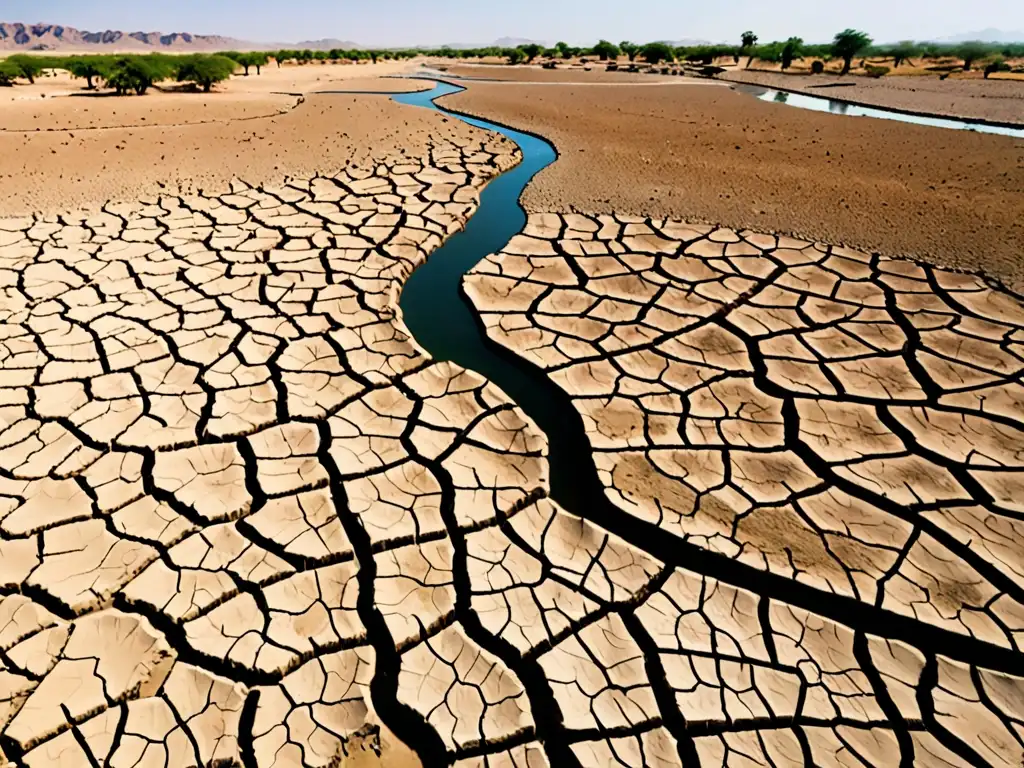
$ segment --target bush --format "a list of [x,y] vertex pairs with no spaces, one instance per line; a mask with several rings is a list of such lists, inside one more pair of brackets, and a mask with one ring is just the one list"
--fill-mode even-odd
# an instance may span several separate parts
[[813,74],[822,74],[825,68],[823,62],[819,60],[812,61],[811,70]]
[[194,54],[190,56],[183,57],[178,64],[176,79],[180,82],[191,82],[202,88],[204,92],[209,93],[215,83],[229,79],[236,69],[237,62],[225,56],[215,55]]
[[984,76],[987,80],[991,74],[1002,72],[1009,72],[1013,69],[1003,59],[997,58],[987,65],[984,70]]
[[883,66],[868,65],[865,69],[868,76],[874,78],[880,78],[886,75],[891,71],[889,67]]

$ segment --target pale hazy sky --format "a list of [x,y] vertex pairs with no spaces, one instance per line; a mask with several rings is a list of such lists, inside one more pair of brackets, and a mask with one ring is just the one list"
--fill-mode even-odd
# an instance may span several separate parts
[[603,38],[640,41],[692,38],[734,41],[744,29],[753,29],[764,41],[798,35],[809,41],[825,41],[845,27],[863,28],[877,40],[932,39],[994,27],[1007,31],[1024,29],[1024,0],[857,0],[848,3],[825,0],[788,0],[782,3],[748,0],[518,0],[507,2],[479,0],[217,0],[0,0],[0,21],[57,23],[92,30],[110,29],[218,34],[256,41],[290,42],[328,37],[350,40],[366,45],[442,44],[446,42],[487,43],[504,36],[583,44]]

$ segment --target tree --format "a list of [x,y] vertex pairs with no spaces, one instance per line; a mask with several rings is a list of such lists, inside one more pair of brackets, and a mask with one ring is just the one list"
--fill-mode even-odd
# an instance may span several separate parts
[[622,41],[619,45],[619,47],[624,54],[628,56],[630,62],[634,61],[636,56],[640,49],[638,45],[629,41]]
[[113,61],[109,69],[104,76],[107,86],[113,88],[118,95],[124,95],[133,91],[138,95],[143,95],[153,84],[168,78],[177,66],[170,57],[158,53],[144,56],[122,56]]
[[40,74],[44,68],[44,61],[39,58],[27,55],[15,55],[7,58],[6,61],[17,69],[20,76],[28,80],[30,84],[34,84],[36,76]]
[[261,75],[261,70],[268,62],[269,58],[267,53],[263,52],[251,52],[246,56],[251,66],[255,66],[257,71],[257,75]]
[[964,71],[969,71],[976,60],[982,59],[989,55],[991,48],[983,42],[977,41],[969,41],[958,46],[955,50],[956,55],[963,60],[963,67]]
[[640,52],[646,62],[650,64],[655,65],[664,61],[673,61],[673,50],[665,43],[656,42],[644,45]]
[[215,55],[194,54],[182,58],[178,64],[176,78],[179,82],[193,82],[206,93],[210,92],[214,84],[229,79],[236,69],[237,62],[225,56]]
[[506,50],[503,54],[507,57],[509,65],[515,65],[524,59],[524,54],[522,50],[518,48],[512,48]]
[[913,41],[906,40],[900,42],[888,49],[888,54],[892,56],[894,60],[894,68],[898,68],[903,62],[911,58],[919,55],[921,51],[920,47]]
[[531,62],[543,51],[542,46],[535,43],[519,46],[526,59],[527,63]]
[[21,70],[15,65],[5,59],[0,61],[0,87],[8,87],[12,86],[15,79],[21,76]]
[[560,57],[564,59],[569,58],[569,54],[568,54],[570,47],[565,41],[560,41],[556,43],[555,47],[559,53]]
[[600,60],[605,61],[609,59],[615,60],[619,56],[620,50],[618,46],[606,40],[600,40],[593,48],[593,53],[598,56]]
[[746,67],[749,68],[753,58],[753,55],[751,50],[756,44],[758,40],[758,36],[753,32],[748,30],[741,35],[741,53],[746,52],[750,52]]
[[67,59],[64,66],[73,77],[87,79],[87,89],[91,90],[95,88],[94,79],[104,77],[110,65],[110,61],[106,56],[72,56]]
[[848,28],[835,36],[832,46],[832,55],[843,59],[844,65],[841,74],[847,74],[850,70],[853,58],[872,44],[872,39],[866,33]]
[[283,62],[293,60],[296,56],[296,51],[284,49],[282,49],[273,54],[273,56],[277,64],[278,68],[280,68]]
[[803,40],[798,37],[792,37],[787,40],[783,46],[781,54],[781,66],[782,70],[788,69],[791,65],[794,59],[800,57],[803,44]]

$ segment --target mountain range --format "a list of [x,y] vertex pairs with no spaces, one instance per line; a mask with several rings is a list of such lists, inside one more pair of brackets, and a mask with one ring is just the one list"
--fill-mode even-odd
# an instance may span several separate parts
[[46,24],[0,23],[0,50],[63,50],[67,49],[102,50],[212,50],[239,47],[243,42],[231,38],[213,35],[198,35],[185,32],[165,34],[158,32],[87,31],[61,25]]

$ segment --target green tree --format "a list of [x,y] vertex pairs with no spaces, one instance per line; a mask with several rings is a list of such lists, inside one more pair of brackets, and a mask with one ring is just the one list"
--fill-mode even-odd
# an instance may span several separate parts
[[752,50],[758,40],[758,36],[753,32],[748,30],[741,35],[741,53],[748,53],[747,69],[749,67],[753,58]]
[[15,79],[21,76],[21,69],[4,58],[0,62],[0,87],[9,87],[13,85]]
[[143,95],[152,85],[170,77],[172,66],[166,57],[157,55],[147,56],[122,56],[113,61],[110,68],[104,76],[107,86],[114,89],[118,95],[125,95],[133,91],[138,95]]
[[620,51],[619,47],[607,40],[600,40],[593,48],[593,53],[598,56],[600,60],[605,61],[610,59],[614,60],[618,58]]
[[568,53],[570,47],[565,41],[560,41],[555,44],[555,47],[559,53],[559,56],[564,59],[569,58]]
[[664,61],[672,61],[674,57],[672,49],[667,44],[659,42],[654,42],[643,46],[640,52],[646,62],[650,64],[655,65]]
[[65,61],[64,68],[74,77],[87,80],[87,89],[91,90],[95,88],[94,79],[103,79],[110,65],[109,57],[92,55],[94,56],[72,56]]
[[543,49],[542,46],[535,43],[531,43],[519,47],[523,53],[528,63],[532,62],[536,57],[540,55]]
[[301,64],[306,64],[313,60],[314,56],[314,52],[309,49],[305,49],[296,53],[296,57],[297,61]]
[[788,69],[792,64],[793,60],[801,56],[801,53],[804,42],[800,37],[792,37],[787,40],[783,46],[781,54],[781,66],[782,70]]
[[517,48],[511,48],[506,51],[504,55],[506,56],[510,65],[516,65],[522,60],[525,55],[521,49]]
[[843,59],[844,65],[841,74],[847,74],[850,70],[853,58],[859,53],[871,46],[873,40],[866,33],[849,28],[835,35],[831,50],[835,57]]
[[273,54],[273,56],[277,64],[278,68],[280,68],[283,62],[293,60],[296,56],[296,52],[292,50],[282,49]]
[[921,54],[921,48],[914,41],[906,40],[898,43],[887,50],[888,55],[892,56],[894,60],[894,68],[898,68],[902,63]]
[[225,56],[217,55],[196,54],[183,57],[178,63],[176,78],[179,82],[192,82],[202,88],[203,92],[209,93],[214,84],[229,79],[236,69],[237,62]]
[[630,62],[634,61],[637,54],[640,50],[640,46],[629,41],[622,41],[619,45],[620,50],[628,57]]
[[35,78],[43,71],[45,62],[41,58],[22,54],[10,56],[5,61],[17,68],[20,76],[28,80],[31,85],[35,82]]
[[963,66],[964,71],[970,71],[974,62],[980,59],[983,59],[991,53],[991,47],[980,41],[969,41],[957,46],[955,50],[955,54],[964,61]]

